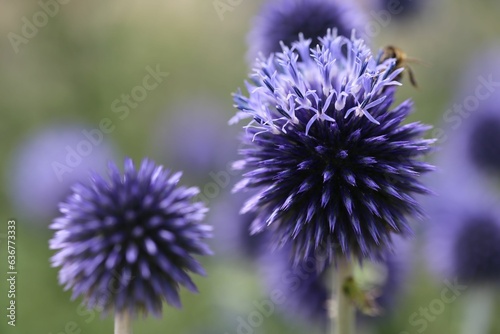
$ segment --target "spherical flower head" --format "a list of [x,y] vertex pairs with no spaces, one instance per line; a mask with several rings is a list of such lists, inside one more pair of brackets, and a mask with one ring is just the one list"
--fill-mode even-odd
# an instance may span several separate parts
[[214,227],[214,231],[213,248],[217,254],[230,258],[238,257],[253,260],[263,251],[267,251],[268,245],[266,234],[250,235],[248,232],[250,225],[255,218],[255,214],[249,213],[243,215],[239,214],[239,210],[245,200],[243,194],[235,195],[225,192],[211,206],[210,213],[207,218],[207,222]]
[[453,250],[455,255],[454,259],[455,264],[456,276],[461,278],[461,280],[469,283],[474,282],[481,284],[497,282],[500,277],[500,221],[498,217],[490,216],[479,216],[468,217],[461,227],[454,242]]
[[[259,259],[259,268],[266,287],[271,297],[278,290],[282,292],[283,300],[279,302],[280,309],[284,314],[293,320],[300,320],[307,323],[326,326],[329,320],[328,311],[328,303],[331,296],[328,288],[330,279],[328,270],[317,270],[317,259],[309,258],[295,266],[289,260],[287,247],[283,248],[271,254],[262,253]],[[405,282],[409,276],[410,268],[413,262],[411,251],[412,242],[396,236],[395,240],[394,251],[386,251],[383,260],[379,262],[366,262],[360,267],[356,266],[355,273],[355,278],[359,286],[363,289],[370,289],[375,298],[373,302],[379,309],[380,315],[390,314],[398,301],[397,297],[404,289]],[[372,316],[360,317],[360,321],[367,321],[372,320]]]
[[330,297],[327,286],[328,275],[326,271],[318,270],[315,258],[310,258],[302,261],[296,266],[292,265],[289,258],[289,247],[285,247],[271,254],[266,253],[262,253],[258,260],[260,276],[263,280],[264,286],[271,299],[276,291],[280,291],[283,297],[279,303],[279,309],[285,316],[293,321],[323,326],[327,324],[328,316],[328,301]]
[[320,39],[321,45],[314,49],[309,49],[311,41],[302,39],[290,48],[283,46],[283,52],[277,53],[256,63],[251,80],[247,85],[249,97],[239,92],[234,95],[235,106],[240,110],[231,122],[252,116],[242,140],[245,145],[240,151],[243,158],[233,164],[236,169],[247,171],[233,191],[251,188],[259,189],[257,194],[248,200],[241,213],[254,212],[258,215],[251,227],[251,234],[272,229],[276,246],[289,243],[293,245],[293,258],[296,262],[320,252],[326,252],[325,265],[338,256],[355,256],[359,258],[376,258],[390,245],[392,234],[407,235],[411,233],[407,217],[421,215],[420,205],[412,196],[417,193],[428,193],[427,189],[417,180],[420,175],[434,168],[419,158],[431,149],[432,141],[421,137],[430,128],[417,122],[401,125],[412,109],[412,101],[407,101],[391,110],[395,92],[394,86],[401,85],[394,79],[401,73],[401,69],[395,69],[395,59],[380,61],[380,55],[374,58],[363,41],[355,38],[350,39],[330,33]]
[[[223,170],[227,167],[229,161],[233,160],[235,151],[234,138],[236,134],[226,130],[227,126],[227,107],[220,105],[217,100],[212,97],[198,96],[189,101],[184,101],[169,107],[165,118],[159,122],[153,137],[154,145],[162,158],[173,168],[183,170],[186,176],[198,179],[205,179],[212,172]],[[192,135],[186,137],[187,128]]]
[[[430,180],[428,184],[439,185],[436,193],[446,192],[448,196],[454,197],[459,196],[464,192],[458,189],[457,184],[462,189],[468,189],[464,202],[471,201],[478,203],[471,195],[471,189],[479,189],[478,193],[483,193],[489,189],[494,192],[498,191],[498,182],[494,182],[500,178],[500,130],[500,95],[495,93],[492,87],[500,80],[500,62],[498,56],[500,49],[499,45],[478,51],[471,63],[467,65],[459,81],[454,100],[450,105],[463,105],[470,112],[467,117],[457,113],[447,113],[444,124],[440,127],[445,130],[441,135],[440,153],[436,158],[436,164],[442,172],[438,180]],[[473,97],[476,91],[481,91],[480,98]],[[448,193],[448,188],[453,190]]]
[[249,59],[252,63],[260,52],[266,56],[271,53],[281,51],[280,41],[291,48],[292,43],[298,40],[300,32],[306,38],[311,38],[313,47],[319,44],[319,38],[325,35],[328,29],[337,29],[339,35],[350,36],[353,29],[361,33],[363,18],[360,10],[352,4],[337,0],[274,0],[266,2],[256,19],[248,38],[249,50]]
[[499,208],[500,198],[497,193],[483,183],[477,182],[473,184],[469,182],[465,183],[467,191],[463,191],[464,184],[452,182],[458,178],[451,172],[444,171],[442,176],[435,180],[429,180],[439,196],[438,200],[426,202],[426,207],[429,217],[429,221],[426,231],[426,259],[432,271],[440,279],[457,279],[461,282],[471,285],[498,284],[500,280],[500,212]]
[[109,182],[94,172],[87,184],[79,184],[73,187],[73,194],[60,205],[61,217],[56,219],[50,227],[56,231],[50,243],[50,248],[58,251],[52,258],[52,266],[60,266],[59,281],[67,289],[73,288],[73,299],[82,294],[88,308],[99,307],[106,311],[113,308],[118,312],[127,311],[133,313],[139,312],[161,315],[163,300],[174,307],[180,307],[179,290],[180,285],[195,293],[197,289],[187,272],[205,275],[205,271],[193,256],[212,254],[202,239],[211,237],[211,227],[199,223],[204,217],[207,210],[203,204],[192,200],[199,192],[197,188],[188,188],[177,185],[182,173],[172,174],[146,158],[136,172],[132,159],[125,159],[123,177],[116,166],[110,163]]
[[380,11],[382,11],[396,20],[404,21],[406,19],[414,17],[419,15],[425,7],[427,0],[400,0],[396,1],[392,0],[372,0],[374,3],[374,7],[378,10],[379,15],[383,15]]
[[480,115],[475,116],[476,120],[474,125],[471,130],[468,148],[468,152],[472,163],[480,170],[500,176],[500,112],[496,111],[497,112],[491,112],[488,116],[485,112]]
[[102,138],[98,145],[92,144],[84,133],[89,131],[93,128],[84,124],[59,124],[38,130],[26,138],[20,146],[15,150],[9,167],[6,181],[9,186],[12,202],[19,215],[28,218],[24,220],[37,224],[46,228],[49,223],[57,214],[57,204],[68,196],[71,192],[71,186],[75,183],[86,179],[90,170],[105,171],[107,162],[117,155],[116,150],[110,142]]
[[[461,83],[457,92],[457,100],[462,101],[464,96],[468,96],[480,88],[487,93],[476,99],[477,104],[467,120],[456,120],[460,117],[453,117],[451,127],[461,138],[465,143],[461,153],[466,160],[465,162],[483,175],[496,177],[500,177],[500,159],[499,155],[500,137],[500,110],[499,106],[500,100],[500,96],[491,88],[495,83],[500,81],[500,62],[498,56],[500,49],[500,45],[494,45],[485,49],[481,49],[474,56],[464,72],[460,81]],[[467,109],[470,109],[470,103],[468,103]]]
[[409,290],[409,281],[412,276],[412,270],[416,264],[415,249],[415,245],[413,241],[400,237],[395,237],[393,241],[394,245],[392,250],[385,252],[384,259],[381,263],[373,263],[373,265],[386,270],[384,275],[379,279],[378,286],[378,294],[375,302],[381,307],[381,315],[387,315],[392,313],[397,310],[397,306],[402,302],[404,294]]

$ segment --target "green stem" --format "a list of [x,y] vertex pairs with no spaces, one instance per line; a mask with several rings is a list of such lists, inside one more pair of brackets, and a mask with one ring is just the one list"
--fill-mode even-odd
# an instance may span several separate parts
[[114,334],[132,334],[132,329],[131,318],[129,312],[124,311],[124,312],[115,314],[115,323]]
[[353,268],[352,263],[345,258],[339,260],[337,267],[337,274],[336,281],[334,278],[334,287],[336,284],[336,289],[334,289],[333,294],[336,295],[336,304],[337,308],[336,317],[334,324],[332,319],[331,332],[333,334],[354,334],[355,330],[355,307],[350,297],[345,292],[344,287],[348,279],[352,279],[353,273]]

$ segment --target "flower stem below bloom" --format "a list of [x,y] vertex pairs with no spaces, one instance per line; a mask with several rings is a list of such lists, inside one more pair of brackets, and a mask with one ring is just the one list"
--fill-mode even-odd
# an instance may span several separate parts
[[346,286],[353,278],[353,265],[347,258],[340,258],[337,267],[337,274],[332,281],[334,286],[336,286],[332,293],[336,296],[336,305],[337,307],[336,318],[331,320],[331,334],[355,334],[355,307],[351,297],[347,292]]
[[114,334],[132,334],[132,329],[131,318],[129,312],[123,311],[123,312],[115,314],[115,325]]

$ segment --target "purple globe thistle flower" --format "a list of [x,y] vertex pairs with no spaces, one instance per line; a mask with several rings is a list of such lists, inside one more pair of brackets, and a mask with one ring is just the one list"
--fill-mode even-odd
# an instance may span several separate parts
[[280,311],[287,317],[296,321],[303,322],[308,322],[322,326],[327,325],[328,315],[328,301],[330,297],[326,284],[327,274],[325,271],[319,270],[316,265],[316,259],[310,258],[302,262],[295,266],[290,262],[288,254],[290,250],[286,247],[271,254],[262,253],[259,259],[259,270],[267,293],[271,296],[278,295],[284,298],[278,302]]
[[379,290],[376,299],[376,303],[380,306],[382,315],[387,315],[394,311],[396,307],[401,300],[401,297],[408,288],[407,283],[411,275],[411,270],[415,262],[414,249],[414,242],[401,237],[395,237],[393,250],[385,252],[383,261],[379,263],[374,263],[374,265],[384,271],[384,275],[378,280],[376,288]]
[[488,115],[482,115],[475,123],[471,131],[469,144],[467,149],[471,160],[477,167],[486,171],[500,174],[500,113],[496,110]]
[[[488,284],[497,284],[500,280],[500,212],[499,208],[500,198],[497,194],[479,184],[467,184],[467,194],[458,194],[457,185],[451,186],[449,180],[442,182],[434,180],[434,184],[440,197],[439,201],[428,204],[429,222],[427,229],[427,258],[431,269],[438,277],[452,279],[458,278],[462,283],[479,285]],[[446,178],[445,173],[441,178]]]
[[[464,73],[453,105],[454,110],[460,110],[461,112],[452,112],[450,108],[446,113],[446,123],[442,125],[441,150],[435,161],[442,173],[438,178],[428,180],[428,184],[436,184],[438,194],[443,191],[454,198],[463,193],[456,190],[457,183],[465,189],[479,189],[479,193],[483,191],[497,191],[495,182],[490,182],[494,179],[500,177],[500,161],[498,157],[498,148],[500,144],[500,111],[497,106],[500,102],[499,95],[494,93],[494,84],[500,81],[500,69],[497,56],[500,49],[496,48],[486,52],[482,51]],[[435,204],[432,200],[429,206],[433,207]],[[448,194],[448,189],[455,190]],[[489,86],[488,82],[492,82],[493,86]],[[481,98],[476,97],[475,94],[479,94]],[[463,111],[458,108],[463,106]],[[445,203],[450,201],[444,199]],[[467,196],[464,201],[468,200]]]
[[[285,300],[279,302],[280,310],[287,316],[293,319],[326,326],[328,319],[328,302],[331,296],[327,288],[328,272],[319,270],[316,266],[316,259],[311,258],[304,261],[295,266],[290,262],[287,254],[290,250],[286,248],[270,254],[261,254],[259,265],[266,289],[271,296],[279,291]],[[408,279],[412,260],[410,249],[413,243],[399,237],[395,237],[394,251],[386,251],[381,262],[365,262],[360,272],[356,271],[356,274],[362,274],[355,279],[369,286],[368,288],[376,290],[375,302],[380,308],[381,315],[389,314],[394,308],[399,294],[403,291],[404,282]]]
[[480,283],[485,282],[497,282],[500,277],[500,216],[496,215],[478,215],[467,217],[453,245],[453,250],[455,253],[455,265],[456,275],[465,281],[470,282],[476,281]]
[[448,118],[444,133],[442,149],[436,161],[440,168],[440,173],[427,181],[439,196],[438,200],[426,202],[426,210],[429,214],[429,222],[426,228],[428,257],[426,257],[432,270],[440,278],[458,278],[465,282],[479,284],[500,279],[500,262],[496,260],[500,255],[498,244],[500,233],[500,214],[498,207],[500,200],[498,193],[497,183],[491,181],[500,176],[500,166],[497,155],[497,147],[500,143],[498,135],[500,128],[500,113],[498,109],[499,96],[485,87],[478,87],[478,82],[484,84],[485,80],[497,83],[500,78],[498,67],[498,46],[477,55],[474,62],[469,65],[463,76],[457,96],[463,101],[463,96],[468,97],[479,91],[483,98],[477,100],[476,108],[465,117],[461,114],[455,114]]
[[251,235],[248,233],[250,225],[255,218],[255,213],[239,214],[239,209],[244,202],[243,196],[233,195],[229,193],[224,193],[221,197],[216,200],[211,207],[210,213],[207,218],[207,222],[214,227],[213,249],[220,255],[230,257],[243,257],[253,260],[263,252],[268,250],[268,238],[265,234]]
[[57,215],[57,204],[71,193],[71,186],[75,183],[86,179],[91,169],[100,172],[105,170],[107,161],[116,157],[116,150],[106,138],[94,136],[92,144],[84,133],[91,133],[92,127],[79,124],[67,124],[63,125],[56,125],[39,130],[31,135],[15,150],[7,177],[7,182],[9,186],[13,204],[17,211],[31,222],[47,226],[52,219]]
[[466,170],[462,167],[458,169],[470,174],[471,170],[483,176],[500,177],[500,110],[498,106],[500,102],[500,96],[494,90],[500,80],[500,63],[498,59],[500,47],[496,46],[482,51],[474,57],[474,61],[469,65],[461,80],[461,86],[458,91],[457,98],[467,113],[454,114],[446,120],[450,122],[447,134],[450,143],[448,155],[453,155],[452,159],[456,160],[460,159],[459,163],[471,168]]
[[360,33],[362,27],[363,17],[359,9],[346,2],[335,0],[271,0],[264,5],[260,13],[256,18],[248,38],[249,50],[249,59],[252,64],[260,51],[267,57],[270,53],[281,51],[280,41],[291,48],[292,43],[298,40],[300,32],[306,38],[312,39],[311,46],[314,47],[320,43],[319,38],[325,35],[328,29],[337,29],[339,35],[350,36],[353,29]]
[[258,193],[247,201],[241,213],[254,212],[258,215],[250,227],[253,234],[268,230],[274,231],[274,245],[292,244],[292,257],[296,263],[326,251],[324,266],[339,256],[355,256],[359,258],[378,258],[391,243],[391,237],[395,234],[407,235],[412,232],[407,220],[408,216],[420,216],[420,205],[411,195],[429,192],[416,178],[434,168],[418,159],[431,149],[432,141],[421,137],[430,128],[419,123],[401,124],[412,110],[412,101],[407,101],[391,110],[395,92],[394,85],[401,85],[395,79],[402,69],[395,69],[395,59],[381,60],[374,58],[362,40],[347,38],[330,33],[320,39],[321,47],[309,49],[311,41],[302,39],[290,48],[283,46],[283,51],[257,62],[251,80],[247,85],[249,97],[239,92],[234,95],[235,106],[240,110],[230,122],[234,123],[244,118],[252,117],[242,140],[245,145],[240,151],[243,159],[234,163],[234,169],[247,171],[233,191],[251,188],[257,189]]
[[[160,123],[153,140],[163,160],[167,161],[172,168],[183,170],[187,176],[192,176],[198,179],[206,179],[210,172],[215,172],[227,169],[228,162],[234,159],[233,153],[236,149],[234,142],[236,134],[231,131],[227,131],[227,113],[224,107],[220,106],[214,98],[204,97],[198,97],[190,101],[171,107],[164,120]],[[187,129],[193,136],[185,136]]]
[[50,243],[51,249],[58,250],[52,259],[53,266],[60,266],[59,281],[68,289],[73,288],[73,299],[82,294],[88,308],[100,307],[107,311],[113,308],[118,312],[137,312],[161,314],[163,300],[175,307],[181,307],[178,289],[182,286],[195,293],[197,289],[187,272],[205,275],[205,271],[192,254],[207,255],[212,253],[202,239],[211,238],[211,227],[199,223],[204,217],[207,210],[201,202],[191,202],[198,193],[199,189],[177,186],[181,173],[172,174],[149,160],[144,160],[137,172],[131,159],[125,159],[123,177],[116,166],[110,162],[109,182],[94,172],[88,184],[79,184],[73,187],[73,194],[59,206],[63,217],[55,219],[51,226],[56,232]]
[[382,10],[393,18],[402,21],[409,18],[414,17],[421,13],[426,4],[427,0],[374,0],[375,6],[378,10]]

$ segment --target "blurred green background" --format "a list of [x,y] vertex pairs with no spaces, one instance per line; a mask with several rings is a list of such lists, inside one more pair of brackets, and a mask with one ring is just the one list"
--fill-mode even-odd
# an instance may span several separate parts
[[[29,19],[40,10],[39,2],[3,0],[0,4],[0,111],[0,157],[3,180],[0,196],[1,234],[5,237],[7,219],[17,219],[17,320],[15,329],[7,325],[6,242],[2,239],[0,264],[2,281],[0,291],[1,311],[0,333],[64,333],[68,323],[74,322],[79,330],[73,333],[112,333],[112,318],[101,319],[98,313],[85,313],[79,306],[80,300],[70,301],[70,294],[57,284],[57,270],[50,267],[48,241],[52,237],[47,222],[32,222],[21,212],[13,208],[11,191],[7,186],[12,171],[10,165],[19,145],[33,133],[54,123],[77,122],[97,128],[102,118],[109,117],[117,128],[105,138],[118,148],[118,157],[129,156],[137,160],[149,156],[168,166],[169,160],[162,157],[153,141],[153,132],[159,120],[176,111],[174,107],[202,96],[209,96],[220,103],[220,112],[229,118],[234,113],[230,93],[242,86],[248,72],[246,61],[246,35],[260,6],[260,1],[243,1],[219,17],[211,1],[192,0],[174,1],[153,1],[109,0],[69,1],[26,43],[20,44],[16,53],[7,35],[12,32],[20,34],[24,16]],[[443,112],[449,108],[464,67],[478,51],[493,43],[500,43],[500,5],[499,1],[444,0],[433,1],[428,11],[406,23],[392,22],[381,28],[372,43],[374,49],[389,44],[397,45],[414,57],[422,60],[430,66],[412,66],[421,87],[417,90],[406,82],[397,95],[401,100],[411,97],[415,100],[417,112],[410,117],[434,124],[440,124]],[[249,261],[219,259],[218,255],[202,261],[208,268],[208,278],[195,278],[201,294],[182,293],[184,307],[181,311],[166,307],[162,319],[140,319],[134,323],[135,333],[236,333],[237,317],[246,318],[254,308],[253,301],[266,299],[254,265]],[[439,296],[442,286],[432,281],[422,262],[418,261],[401,306],[392,314],[375,324],[367,332],[390,334],[418,333],[408,322],[409,315]],[[142,82],[147,66],[158,66],[170,75],[121,121],[111,109],[111,102]],[[458,332],[464,301],[459,300],[428,324],[425,333],[453,333]],[[316,329],[309,324],[298,325],[276,311],[253,333],[314,333]],[[500,333],[500,320],[495,321],[490,333]],[[190,184],[200,181],[188,175],[184,182]],[[186,129],[186,136],[197,135]]]

